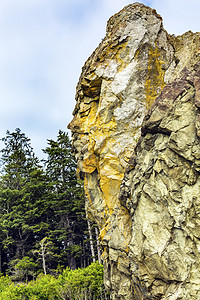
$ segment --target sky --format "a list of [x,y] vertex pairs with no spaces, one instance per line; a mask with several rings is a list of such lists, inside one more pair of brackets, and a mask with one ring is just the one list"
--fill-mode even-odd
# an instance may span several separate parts
[[[59,129],[67,132],[67,126],[72,118],[72,114],[75,104],[75,89],[84,63],[101,41],[105,34],[107,20],[114,14],[133,1],[117,0],[0,0],[0,138],[5,136],[7,130],[13,132],[17,127],[30,138],[35,152],[39,159],[43,157],[42,149],[47,148],[47,139],[56,139]],[[200,23],[199,18],[200,0],[146,0],[141,2],[153,8],[163,17],[164,27],[171,34],[179,35],[189,30],[195,32],[200,31]],[[0,141],[0,150],[4,146]]]

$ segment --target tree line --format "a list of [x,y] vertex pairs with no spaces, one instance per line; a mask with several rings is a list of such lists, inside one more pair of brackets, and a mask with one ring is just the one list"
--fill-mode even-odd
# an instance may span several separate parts
[[35,156],[30,139],[18,128],[13,132],[7,131],[6,136],[1,139],[5,145],[1,151],[0,198],[0,272],[11,276],[14,280],[23,281],[28,281],[34,279],[40,273],[53,275],[63,271],[67,267],[72,270],[79,268],[84,268],[96,260],[100,260],[100,251],[98,243],[98,230],[86,217],[84,203],[84,195],[83,184],[76,176],[76,164],[71,151],[71,142],[67,133],[59,130],[56,140],[47,140],[47,146],[43,151],[47,157],[41,161]]

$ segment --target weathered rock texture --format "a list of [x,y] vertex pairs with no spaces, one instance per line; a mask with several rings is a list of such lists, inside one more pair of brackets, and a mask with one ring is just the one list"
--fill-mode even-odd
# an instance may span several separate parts
[[100,239],[103,251],[102,256],[105,268],[105,285],[111,292],[113,299],[166,299],[170,300],[183,299],[200,299],[200,143],[200,34],[190,32],[178,37],[171,36],[163,29],[162,20],[155,10],[138,3],[126,7],[108,21],[106,37],[85,64],[77,87],[76,104],[73,121],[69,125],[73,134],[73,143],[78,164],[78,173],[84,180],[87,199],[86,206],[88,216],[98,224],[100,231]]

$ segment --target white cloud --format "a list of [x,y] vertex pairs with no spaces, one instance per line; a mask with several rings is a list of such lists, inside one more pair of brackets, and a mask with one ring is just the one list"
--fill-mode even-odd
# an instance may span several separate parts
[[[0,5],[0,129],[0,135],[4,136],[7,129],[12,130],[19,126],[32,140],[36,153],[41,153],[39,149],[46,147],[46,139],[55,138],[59,129],[66,130],[66,126],[70,121],[75,102],[74,98],[76,85],[81,72],[81,68],[86,60],[105,35],[107,21],[110,17],[132,1],[119,0],[14,0],[1,0]],[[163,17],[166,29],[171,33],[178,33],[189,29],[198,30],[198,15],[200,3],[194,0],[187,1],[183,0],[151,0],[153,1],[141,1],[146,4],[150,3]]]

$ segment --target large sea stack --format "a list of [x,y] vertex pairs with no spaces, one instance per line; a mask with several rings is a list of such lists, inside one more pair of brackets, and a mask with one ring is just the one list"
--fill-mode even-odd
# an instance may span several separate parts
[[165,299],[170,300],[183,299],[187,300],[200,299],[200,33],[187,32],[181,36],[169,35],[163,27],[161,16],[154,10],[140,3],[134,3],[126,7],[108,20],[106,36],[84,65],[77,87],[76,102],[73,119],[69,126],[72,132],[73,144],[78,166],[77,172],[84,181],[86,197],[86,207],[88,218],[92,219],[99,227],[103,261],[105,272],[105,284],[114,300],[120,299]]

